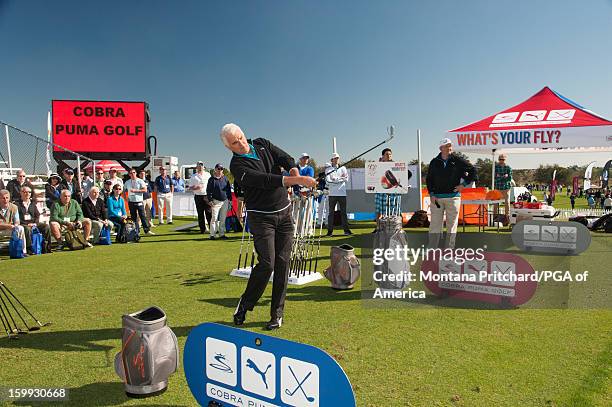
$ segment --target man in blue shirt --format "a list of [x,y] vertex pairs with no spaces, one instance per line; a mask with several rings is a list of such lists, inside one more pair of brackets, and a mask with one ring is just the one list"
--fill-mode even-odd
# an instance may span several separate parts
[[208,180],[207,185],[207,198],[210,203],[212,215],[210,223],[210,239],[215,240],[217,232],[220,239],[228,239],[225,235],[225,222],[228,209],[228,202],[230,206],[232,201],[231,190],[231,185],[228,179],[224,174],[222,163],[216,163],[213,174]]
[[173,175],[172,180],[171,178],[174,188],[174,192],[185,192],[185,183],[183,179],[181,178],[180,173],[179,171],[175,171]]
[[157,194],[157,205],[159,224],[163,224],[164,209],[165,207],[168,224],[172,224],[172,210],[174,186],[170,178],[167,174],[167,170],[161,165],[159,169],[160,175],[155,180],[155,191]]

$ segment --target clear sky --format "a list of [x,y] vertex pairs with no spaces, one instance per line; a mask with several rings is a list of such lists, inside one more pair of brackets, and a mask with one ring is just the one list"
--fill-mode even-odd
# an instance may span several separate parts
[[[612,0],[418,1],[98,1],[0,1],[0,119],[41,136],[46,137],[46,115],[52,99],[142,100],[150,103],[152,133],[158,137],[158,153],[178,156],[181,164],[203,159],[207,165],[217,162],[228,163],[230,157],[219,142],[218,131],[225,122],[237,122],[250,137],[265,137],[294,155],[307,151],[320,163],[329,160],[332,137],[337,136],[339,152],[345,160],[384,139],[386,125],[396,125],[396,138],[392,143],[396,160],[416,158],[416,128],[423,130],[423,158],[428,161],[437,152],[437,143],[448,129],[472,122],[523,101],[546,85],[607,118],[612,118]],[[583,163],[596,159],[602,164],[610,157],[567,154],[561,156],[511,157],[510,162],[515,168],[537,166],[540,162]],[[378,152],[367,157],[376,160]]]

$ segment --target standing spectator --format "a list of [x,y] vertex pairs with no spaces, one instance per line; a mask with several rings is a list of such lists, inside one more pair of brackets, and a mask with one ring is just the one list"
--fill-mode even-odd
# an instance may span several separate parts
[[82,208],[84,217],[90,219],[92,224],[93,244],[98,244],[102,228],[105,227],[112,229],[112,224],[107,217],[107,208],[104,199],[100,195],[100,191],[97,186],[93,186],[90,190],[88,196],[83,201]]
[[212,208],[212,219],[210,223],[210,239],[214,240],[217,233],[221,239],[228,239],[225,235],[225,221],[228,209],[228,200],[231,205],[231,185],[228,179],[224,174],[222,164],[219,163],[215,165],[213,176],[209,178],[207,185],[207,196]]
[[[316,187],[317,191],[319,191],[319,195],[316,200],[317,201],[316,212],[317,219],[315,224],[318,226],[326,224],[327,218],[325,217],[328,212],[327,206],[328,202],[326,192],[327,188],[325,180],[325,171],[319,173],[316,179],[317,184]],[[326,163],[325,168],[329,167],[332,164]]]
[[55,173],[50,174],[45,188],[46,206],[50,210],[55,202],[59,200],[61,190],[60,187],[61,177]]
[[543,197],[542,201],[547,203],[548,205],[548,200],[549,200],[548,195],[545,190],[543,193]]
[[21,190],[21,199],[15,203],[18,208],[20,224],[24,227],[27,251],[31,254],[33,253],[32,242],[32,228],[36,226],[43,236],[45,241],[42,249],[43,253],[51,253],[51,239],[50,228],[46,223],[40,222],[40,213],[36,204],[32,198],[32,191],[30,187],[24,186]]
[[122,185],[121,186],[123,190],[123,183],[124,183],[121,177],[119,177],[116,169],[112,168],[110,169],[109,170],[109,181],[110,179],[113,187],[116,184]]
[[[397,207],[398,201],[397,194],[383,193],[375,193],[375,203],[376,225],[373,233],[377,232],[378,228],[378,221],[383,213],[396,213],[398,208]],[[381,156],[379,160],[381,162],[392,162],[392,151],[389,147],[382,150]]]
[[101,168],[97,168],[99,169],[96,169],[96,176],[94,182],[94,186],[98,187],[100,192],[104,187],[104,183],[105,179],[104,176],[104,172]]
[[[300,155],[299,161],[298,168],[300,176],[305,176],[309,177],[314,178],[315,174],[314,168],[308,164],[310,158],[308,153],[305,152]],[[300,186],[294,186],[294,193],[299,194]]]
[[114,184],[112,188],[112,194],[108,198],[106,202],[108,220],[109,219],[117,229],[117,236],[122,236],[125,226],[127,217],[127,213],[124,200],[121,196],[122,190],[122,186],[118,184]]
[[163,224],[164,208],[166,211],[166,216],[168,224],[172,224],[172,213],[173,195],[174,187],[169,176],[168,177],[166,169],[162,165],[159,169],[160,175],[155,180],[155,190],[157,194],[157,204],[159,224]]
[[353,235],[349,227],[346,209],[347,202],[346,199],[346,183],[349,177],[347,169],[343,166],[338,165],[340,157],[337,153],[333,153],[331,159],[331,166],[326,169],[326,184],[329,190],[328,200],[329,204],[329,209],[327,227],[328,231],[326,236],[332,236],[334,228],[334,215],[336,204],[339,206],[341,215],[341,220],[345,235]]
[[140,170],[138,175],[140,179],[146,182],[147,188],[147,192],[143,193],[143,202],[146,219],[149,224],[150,228],[157,227],[153,224],[152,213],[153,202],[152,195],[152,191],[154,187],[152,182],[150,182],[150,177],[147,177],[145,170]]
[[197,211],[199,228],[202,235],[206,232],[207,226],[211,221],[212,217],[212,212],[210,202],[207,196],[207,188],[208,182],[211,177],[209,172],[205,170],[204,163],[201,161],[197,161],[196,171],[189,180],[189,190],[194,191],[194,198]]
[[595,207],[595,200],[593,196],[594,195],[588,194],[587,197],[587,202],[590,209],[594,209]]
[[63,172],[64,178],[60,184],[60,191],[67,190],[70,192],[71,198],[75,200],[79,205],[82,201],[81,189],[78,182],[74,176],[74,171],[70,168],[66,168]]
[[604,205],[604,209],[607,213],[608,212],[612,211],[612,198],[609,193],[605,196]]
[[499,155],[498,162],[495,166],[495,180],[494,185],[495,189],[501,191],[504,201],[505,215],[508,216],[509,212],[510,194],[509,194],[512,182],[512,175],[513,177],[512,168],[506,163],[507,159],[507,155],[503,153]]
[[570,197],[571,209],[574,210],[575,208],[575,204],[576,196],[577,195],[574,194],[570,195]]
[[150,229],[144,210],[143,194],[147,192],[147,185],[145,181],[137,177],[136,169],[132,168],[129,172],[130,179],[125,182],[124,187],[128,194],[128,204],[132,220],[134,221],[137,230],[139,230],[138,218],[140,218],[145,234],[155,235]]
[[175,171],[172,178],[172,182],[174,187],[174,192],[185,192],[185,184],[184,179],[181,178],[180,173],[179,171]]
[[90,189],[94,186],[94,181],[92,177],[92,174],[93,168],[90,168],[85,170],[85,176],[81,178],[80,187],[81,185],[82,197],[84,198],[88,197]]
[[10,194],[10,200],[13,202],[18,201],[21,197],[20,192],[22,187],[29,186],[33,191],[33,185],[27,180],[25,171],[19,170],[16,175],[16,178],[12,180],[7,183],[6,188]]
[[445,138],[439,144],[440,153],[430,162],[426,180],[428,190],[431,197],[431,221],[429,233],[429,247],[437,249],[442,231],[445,213],[447,230],[446,247],[451,249],[455,247],[456,234],[461,200],[461,191],[468,185],[477,180],[477,173],[473,165],[459,156],[452,153],[453,148],[451,139]]
[[[72,230],[83,229],[85,239],[88,239],[91,231],[91,221],[83,216],[82,208],[75,199],[71,199],[71,195],[69,190],[65,189],[61,191],[59,202],[55,202],[51,210],[50,224],[51,232],[59,244],[58,250],[62,250],[62,233],[66,230]],[[91,247],[90,243],[86,244]]]
[[26,248],[24,228],[20,225],[18,209],[16,205],[10,202],[10,191],[4,189],[0,191],[0,235],[3,236],[11,237],[14,230],[17,230],[18,238],[23,241],[23,253],[26,254]]
[[605,207],[605,202],[606,196],[602,193],[600,197],[600,205],[601,209],[604,209]]

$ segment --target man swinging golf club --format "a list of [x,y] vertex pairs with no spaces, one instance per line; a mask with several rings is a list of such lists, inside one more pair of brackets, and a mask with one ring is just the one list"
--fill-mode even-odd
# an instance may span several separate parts
[[[233,317],[236,325],[244,324],[247,311],[252,310],[263,293],[270,278],[271,273],[274,272],[271,306],[271,319],[266,325],[266,329],[271,330],[281,328],[287,284],[294,226],[291,215],[291,206],[287,192],[288,187],[296,185],[315,187],[316,179],[306,176],[299,176],[299,171],[291,156],[264,138],[248,140],[238,125],[230,123],[223,126],[220,135],[222,142],[233,154],[230,165],[230,170],[236,181],[244,191],[244,203],[246,207],[249,228],[253,236],[254,246],[257,253],[258,262],[251,272],[245,291],[239,301]],[[280,167],[289,171],[289,176],[282,176]]]

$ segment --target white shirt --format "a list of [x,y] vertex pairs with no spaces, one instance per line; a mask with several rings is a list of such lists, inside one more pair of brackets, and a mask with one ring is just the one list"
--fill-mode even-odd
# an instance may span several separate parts
[[209,178],[211,177],[210,173],[204,170],[202,174],[194,173],[189,180],[189,187],[195,187],[200,186],[201,188],[193,191],[195,195],[207,195],[206,191]]
[[346,183],[349,178],[348,172],[346,168],[342,166],[334,172],[335,167],[330,166],[325,169],[326,177],[326,184],[329,191],[329,196],[346,196]]
[[117,177],[112,177],[108,179],[112,182],[111,189],[111,191],[115,184],[118,184],[122,186],[123,188],[123,180],[121,178]]
[[134,179],[130,179],[125,182],[124,188],[128,193],[128,202],[143,202],[143,192],[131,192],[132,189],[138,190],[147,189],[147,185],[146,185],[145,181],[139,178]]

